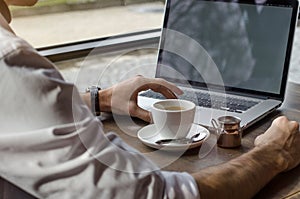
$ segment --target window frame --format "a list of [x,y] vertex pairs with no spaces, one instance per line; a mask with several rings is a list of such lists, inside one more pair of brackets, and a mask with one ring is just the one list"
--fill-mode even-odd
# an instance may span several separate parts
[[102,53],[106,53],[128,49],[146,46],[158,47],[158,44],[160,40],[161,33],[161,29],[159,28],[150,30],[131,33],[123,34],[115,36],[106,37],[102,37],[94,39],[80,41],[50,46],[45,47],[37,48],[37,51],[43,56],[49,59],[50,61],[55,62],[61,61],[78,58],[86,56],[93,50],[97,53],[101,54]]

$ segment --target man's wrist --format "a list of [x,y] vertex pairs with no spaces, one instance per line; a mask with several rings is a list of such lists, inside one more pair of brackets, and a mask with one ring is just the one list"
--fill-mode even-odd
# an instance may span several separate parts
[[[98,97],[99,97],[98,101],[100,108],[101,112],[111,112],[111,93],[110,89],[105,89],[103,90],[99,90],[98,93]],[[83,100],[88,106],[91,110],[91,97],[89,92],[85,92],[87,93],[82,93],[81,96]]]
[[104,90],[99,90],[98,95],[99,93],[99,105],[102,112],[111,112],[111,100],[112,94],[110,89],[102,89]]
[[275,172],[279,173],[285,171],[288,167],[288,162],[285,160],[290,156],[287,154],[285,154],[285,152],[282,148],[275,144],[270,145],[266,144],[267,145],[257,146],[252,150],[258,151],[257,152],[258,156],[261,160],[260,161],[267,164],[269,163],[271,165]]

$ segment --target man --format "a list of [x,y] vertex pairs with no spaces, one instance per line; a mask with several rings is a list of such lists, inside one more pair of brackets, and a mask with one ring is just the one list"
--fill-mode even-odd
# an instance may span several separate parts
[[[29,0],[0,0],[0,75],[1,103],[0,122],[0,175],[18,185],[37,197],[48,198],[200,198],[250,198],[276,175],[295,167],[300,163],[300,135],[298,131],[299,124],[284,117],[277,118],[266,132],[255,140],[255,148],[248,153],[222,165],[208,168],[193,174],[159,171],[156,166],[139,153],[125,144],[120,138],[113,134],[103,134],[102,125],[92,114],[87,105],[83,103],[77,90],[74,85],[64,82],[60,74],[50,62],[43,58],[26,42],[14,35],[7,22],[11,20],[6,4],[23,5],[30,5],[36,2]],[[140,109],[136,103],[136,96],[138,91],[150,88],[162,93],[168,97],[175,97],[172,93],[181,94],[180,90],[175,86],[163,80],[157,79],[149,79],[139,76],[100,92],[100,109],[106,111],[116,110],[118,114],[131,114],[149,122],[150,117],[148,112]],[[83,100],[89,103],[89,95],[84,95]],[[127,96],[128,91],[134,91],[132,96]],[[230,183],[226,182],[230,177]]]

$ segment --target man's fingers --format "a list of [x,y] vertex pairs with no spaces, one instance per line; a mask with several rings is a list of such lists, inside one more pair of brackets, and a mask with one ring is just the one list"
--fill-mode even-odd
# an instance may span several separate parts
[[279,116],[281,117],[276,117],[278,118],[274,119],[272,123],[277,124],[277,125],[281,123],[287,123],[288,121],[287,117],[285,116]]
[[262,144],[261,141],[263,134],[258,136],[257,136],[255,140],[254,141],[254,145],[257,146],[261,144]]
[[295,121],[290,121],[289,124],[290,130],[297,133],[299,132],[299,123]]
[[156,92],[160,93],[166,97],[167,98],[177,98],[176,94],[179,95],[183,94],[182,90],[175,86],[162,84],[161,82],[155,82],[149,83],[139,88],[142,90],[146,90],[150,89]]
[[155,84],[150,84],[148,85],[149,89],[150,89],[156,92],[160,93],[166,97],[167,98],[176,99],[177,97],[173,91],[168,88],[164,86],[159,84],[160,85],[153,83]]
[[150,112],[143,109],[139,107],[136,109],[135,110],[135,114],[132,115],[135,117],[137,117],[145,121],[150,123],[151,121],[151,114]]
[[183,93],[183,91],[174,84],[167,81],[161,78],[145,78],[141,79],[143,80],[142,84],[140,88],[145,89],[143,90],[151,89],[157,92],[163,92],[166,90],[170,90],[167,92],[171,92],[178,95],[182,95]]
[[298,133],[299,129],[299,123],[295,121],[289,121],[289,119],[285,116],[281,116],[277,118],[272,122],[275,124],[279,127],[283,128],[287,128],[291,131],[297,131]]
[[137,86],[136,89],[132,90],[135,92],[130,96],[136,97],[140,91],[144,91],[150,89],[154,91],[162,94],[167,98],[177,98],[176,94],[177,95],[182,95],[183,93],[183,91],[174,84],[167,81],[161,78],[145,78],[141,76],[137,76],[134,80],[133,84]]
[[134,117],[137,117],[147,122],[151,122],[151,114],[150,112],[143,109],[138,106],[136,105],[138,104],[132,103],[131,102],[129,109],[129,114]]
[[174,93],[178,95],[182,95],[183,93],[183,91],[174,84],[163,79],[159,78],[156,78],[153,80],[157,82],[154,82],[163,86],[168,89]]

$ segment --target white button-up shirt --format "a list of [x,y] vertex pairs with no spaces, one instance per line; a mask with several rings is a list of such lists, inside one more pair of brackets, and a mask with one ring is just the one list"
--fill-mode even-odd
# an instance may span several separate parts
[[162,171],[143,155],[126,144],[114,133],[104,134],[101,122],[93,116],[88,108],[82,101],[76,87],[72,84],[65,82],[60,74],[51,63],[42,57],[27,43],[0,26],[0,111],[0,176],[15,184],[37,197],[42,198],[106,198],[120,198],[125,199],[130,198],[186,198],[190,199],[199,198],[198,188],[192,176],[186,173]]

